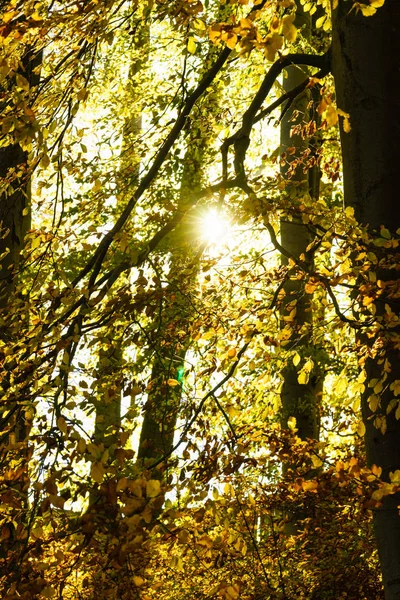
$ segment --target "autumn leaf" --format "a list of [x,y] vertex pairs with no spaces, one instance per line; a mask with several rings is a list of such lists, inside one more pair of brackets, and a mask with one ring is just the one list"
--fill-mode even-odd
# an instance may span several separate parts
[[361,421],[359,421],[357,427],[357,433],[360,437],[364,437],[366,430],[364,423]]
[[274,33],[267,35],[264,42],[265,54],[268,61],[273,62],[275,58],[277,51],[281,49],[283,45],[283,37],[277,33]]
[[157,496],[161,493],[161,485],[159,480],[148,480],[146,484],[146,496],[149,498],[153,498]]
[[308,480],[304,480],[302,484],[303,490],[307,492],[308,491],[315,492],[318,488],[318,482],[314,480],[310,481]]
[[299,364],[301,359],[300,355],[296,352],[292,360],[295,367]]
[[344,111],[338,108],[337,110],[337,114],[343,118],[343,130],[347,133],[349,133],[351,130],[350,117],[349,113],[347,113]]
[[288,42],[292,43],[296,40],[297,34],[297,29],[293,23],[295,19],[295,12],[289,15],[285,15],[282,19],[282,34]]
[[310,373],[303,370],[298,374],[298,375],[297,379],[299,384],[304,385],[308,384]]
[[98,483],[102,483],[105,473],[103,464],[99,462],[92,463],[92,464],[90,473],[93,480]]
[[391,472],[390,471],[389,476],[391,483],[398,485],[400,485],[400,470],[395,470],[397,471]]
[[329,104],[324,114],[325,119],[328,127],[334,127],[338,122],[338,113],[336,109],[333,105],[334,104]]
[[196,50],[196,43],[193,37],[189,37],[187,46],[189,54],[195,54]]
[[376,412],[377,409],[380,403],[380,399],[377,395],[373,394],[368,399],[368,404],[370,409],[372,413]]
[[59,430],[64,434],[66,434],[68,429],[67,428],[67,424],[65,418],[61,416],[57,420],[57,425]]

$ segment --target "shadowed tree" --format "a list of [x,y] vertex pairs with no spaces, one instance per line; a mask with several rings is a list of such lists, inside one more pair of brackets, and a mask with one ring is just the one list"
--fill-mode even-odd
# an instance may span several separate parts
[[[354,208],[355,216],[359,223],[367,227],[371,236],[381,236],[384,241],[376,243],[371,238],[364,245],[375,253],[368,271],[375,271],[378,285],[369,292],[374,299],[375,313],[367,310],[362,300],[368,292],[368,274],[360,269],[358,315],[363,325],[358,333],[359,344],[365,344],[361,359],[366,372],[365,390],[362,395],[362,409],[366,431],[365,438],[368,463],[382,467],[382,479],[390,482],[390,474],[400,470],[400,421],[396,407],[400,371],[398,246],[390,241],[400,226],[400,204],[398,200],[400,149],[399,141],[400,129],[400,3],[388,0],[376,9],[365,4],[366,17],[360,10],[349,10],[349,2],[338,0],[333,15],[333,67],[338,107],[350,115],[351,131],[345,131],[341,122],[341,138],[345,205]],[[375,534],[381,563],[386,600],[400,599],[400,519],[399,515],[400,493],[385,496],[373,512]]]

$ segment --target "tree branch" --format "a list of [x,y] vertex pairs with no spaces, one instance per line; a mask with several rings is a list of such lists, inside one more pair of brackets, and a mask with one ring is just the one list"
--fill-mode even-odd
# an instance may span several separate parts
[[[281,57],[271,66],[252,101],[250,105],[243,115],[242,120],[242,125],[238,131],[225,140],[221,148],[223,169],[223,177],[227,178],[227,156],[230,146],[234,145],[234,165],[237,178],[245,180],[244,162],[250,142],[250,136],[253,125],[258,121],[257,114],[268,95],[273,85],[277,78],[284,69],[293,65],[302,65],[320,68],[320,72],[330,71],[330,59],[331,53],[329,49],[325,54],[321,55],[295,54],[291,54]],[[306,78],[304,87],[301,91],[307,86],[308,80]]]
[[[281,96],[269,106],[258,113],[254,119],[254,123],[256,123],[263,119],[267,116],[287,100],[292,103],[297,96],[298,96],[309,86],[312,79],[321,79],[326,76],[330,72],[330,68],[321,69],[321,70],[314,75],[306,78],[303,82],[291,90],[287,92]],[[288,110],[286,106],[285,111]]]
[[[74,287],[88,274],[93,271],[89,280],[88,287],[93,286],[101,269],[102,264],[108,250],[116,235],[122,228],[128,219],[136,204],[143,194],[148,188],[157,175],[169,152],[179,136],[194,105],[207,89],[232,53],[231,48],[225,47],[213,65],[204,75],[195,90],[188,96],[174,125],[164,141],[156,155],[152,164],[147,173],[140,182],[135,192],[128,202],[125,208],[111,230],[103,237],[98,247],[85,266],[73,281],[71,285]],[[250,14],[255,10],[261,10],[267,1],[264,0],[251,8]]]

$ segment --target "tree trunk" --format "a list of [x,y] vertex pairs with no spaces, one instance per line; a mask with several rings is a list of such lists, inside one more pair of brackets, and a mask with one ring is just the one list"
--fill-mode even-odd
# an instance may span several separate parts
[[[0,148],[0,253],[2,257],[0,261],[0,309],[4,309],[12,298],[15,288],[18,267],[26,233],[30,226],[31,218],[30,208],[31,182],[30,166],[28,162],[28,152],[21,147],[16,139],[9,144]],[[28,49],[22,59],[19,72],[28,82],[31,89],[39,83],[38,70],[40,66],[42,57],[41,52],[34,54],[33,49]],[[4,86],[3,93],[3,98],[9,98],[9,86]],[[2,112],[5,106],[0,106]],[[14,82],[8,81],[10,86]]]
[[[151,459],[150,463],[169,456],[173,447],[174,435],[180,407],[183,382],[179,380],[179,386],[172,387],[166,384],[168,379],[180,379],[179,373],[183,374],[185,356],[190,344],[190,322],[194,308],[190,296],[197,279],[201,249],[193,250],[193,225],[183,223],[176,234],[186,240],[186,247],[174,247],[174,233],[171,237],[170,242],[171,254],[170,283],[165,292],[165,302],[161,320],[161,327],[164,333],[156,343],[151,378],[151,385],[145,409],[138,450],[138,458],[146,460]],[[189,204],[194,191],[201,188],[204,178],[203,167],[204,157],[213,141],[214,133],[209,123],[203,137],[198,129],[189,129],[186,142],[187,146],[182,169],[179,203],[184,206]],[[213,118],[213,107],[217,105],[217,95],[212,94],[210,99],[203,105],[204,119],[210,122]],[[229,17],[233,7],[221,5],[218,9],[217,21]],[[206,64],[218,50],[211,46]],[[185,339],[180,339],[180,332],[187,332]]]
[[[286,366],[283,373],[283,383],[281,393],[283,426],[287,426],[288,417],[295,417],[298,434],[301,439],[311,438],[318,439],[319,433],[319,404],[323,383],[322,378],[314,368],[310,374],[307,383],[298,383],[298,371],[308,358],[315,359],[315,350],[311,341],[313,316],[312,311],[312,295],[305,293],[304,280],[296,278],[293,272],[284,287],[285,295],[281,310],[282,326],[291,326],[292,332],[285,348],[296,350],[302,357],[297,369],[292,362]],[[284,163],[280,168],[286,184],[285,191],[291,205],[298,206],[305,195],[310,194],[316,197],[318,193],[318,176],[313,169],[307,174],[302,163],[302,155],[307,148],[309,141],[303,138],[300,131],[293,132],[293,128],[300,127],[308,121],[309,117],[307,106],[310,100],[308,92],[303,92],[284,114],[281,123],[281,152]],[[281,245],[294,256],[298,258],[306,252],[307,247],[311,241],[311,234],[301,219],[301,214],[296,207],[290,217],[282,217],[280,225],[280,233]],[[287,67],[283,80],[285,92],[291,90],[303,82],[307,75],[304,70],[296,66]],[[310,37],[311,17],[299,8],[296,18],[296,26],[303,29],[303,36]],[[296,312],[291,321],[286,320],[294,308]],[[282,255],[282,264],[288,266],[288,259]]]
[[[12,131],[9,144],[0,148],[0,256],[0,339],[8,349],[21,341],[21,321],[26,324],[28,317],[28,309],[21,310],[22,301],[17,287],[25,236],[30,226],[31,204],[31,166],[28,156],[28,152],[21,147]],[[28,506],[29,474],[28,468],[31,452],[28,443],[28,437],[31,426],[31,411],[27,410],[24,397],[12,402],[6,396],[12,385],[12,368],[5,368],[1,384],[3,395],[0,416],[5,415],[1,438],[2,454],[1,458],[2,466],[10,466],[4,472],[9,472],[12,478],[12,486],[2,481],[1,490],[8,498],[4,505],[3,530],[7,531],[7,535],[2,537],[0,549],[0,569],[16,576],[18,564],[26,545],[25,534],[26,510]],[[28,107],[32,96],[32,87],[39,83],[39,70],[43,54],[34,52],[28,47],[20,62],[19,74],[23,76],[29,84],[31,94],[26,100]],[[7,78],[0,88],[1,98],[0,115],[11,115],[4,110],[12,95],[13,78]],[[15,316],[17,309],[21,312],[17,319]],[[1,351],[0,361],[4,360],[4,355]],[[8,566],[1,564],[5,558]]]
[[[192,280],[196,281],[196,274],[184,269],[184,257],[174,256],[171,262],[171,269],[174,275],[178,272],[181,275],[179,279],[174,278],[166,289],[159,334],[156,343],[148,399],[145,409],[138,450],[138,459],[144,459],[159,460],[169,455],[173,446],[174,435],[180,406],[183,386],[184,360],[190,341],[189,327],[192,306],[188,297],[191,292]],[[180,385],[172,386],[167,383],[169,379],[178,381]]]
[[[349,13],[349,3],[341,0],[334,12],[333,67],[338,107],[350,114],[351,132],[341,131],[345,204],[354,208],[356,217],[361,224],[369,226],[369,231],[378,234],[381,224],[393,233],[400,227],[400,203],[398,199],[400,148],[400,2],[389,0],[372,17],[365,17],[353,10]],[[376,301],[376,322],[359,335],[359,344],[365,344],[367,350],[365,391],[362,395],[362,411],[366,430],[365,439],[368,463],[382,467],[382,479],[390,481],[389,473],[400,469],[400,420],[395,418],[395,409],[387,414],[388,403],[396,397],[390,386],[392,382],[400,379],[399,327],[388,325],[388,310],[399,316],[398,293],[393,293],[399,283],[396,269],[389,269],[385,261],[399,264],[394,247],[371,246],[380,263],[371,267],[383,283],[382,295]],[[400,599],[400,519],[399,514],[400,494],[385,497],[382,505],[374,510],[374,527],[381,565],[386,600]],[[374,413],[368,400],[374,391],[378,404]]]
[[[98,377],[98,386],[96,391],[95,408],[95,425],[93,435],[94,442],[101,445],[113,455],[118,443],[118,435],[121,425],[121,400],[123,384],[123,337],[113,322],[102,340],[102,346],[99,351],[99,357],[97,369]],[[122,133],[122,148],[120,160],[120,171],[121,179],[130,182],[135,186],[139,178],[140,158],[135,151],[135,146],[142,129],[142,114],[137,111],[136,104],[138,94],[136,78],[145,67],[148,60],[148,48],[150,29],[147,22],[143,21],[136,34],[134,53],[129,69],[127,88],[132,108],[131,114],[125,120]],[[93,490],[89,500],[90,505],[97,504],[97,510],[106,499]],[[132,188],[128,184],[128,191]]]

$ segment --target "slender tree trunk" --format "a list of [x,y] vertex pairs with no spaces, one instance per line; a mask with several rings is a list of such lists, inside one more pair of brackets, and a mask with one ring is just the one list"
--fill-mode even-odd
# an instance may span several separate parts
[[[117,446],[118,440],[118,435],[121,425],[121,400],[123,384],[123,337],[113,322],[109,327],[102,340],[102,346],[99,351],[99,357],[97,369],[98,375],[98,387],[96,392],[95,409],[95,425],[93,435],[94,443],[99,444],[112,455]],[[121,178],[136,185],[139,177],[140,159],[134,148],[142,129],[142,116],[136,107],[136,101],[139,96],[137,88],[137,77],[145,67],[148,59],[149,25],[144,21],[137,29],[134,52],[135,56],[130,64],[127,87],[127,94],[130,98],[132,109],[131,113],[124,123],[122,135],[121,168]],[[96,504],[99,511],[101,503],[107,510],[106,498],[94,491],[89,498],[89,505]]]
[[[200,256],[196,256],[190,239],[186,248],[173,248],[173,235],[171,242],[171,281],[165,293],[165,307],[162,313],[162,328],[164,333],[156,343],[151,379],[151,385],[145,409],[138,450],[138,457],[143,460],[159,460],[171,453],[181,401],[183,382],[179,381],[179,386],[167,386],[168,379],[180,379],[180,373],[184,372],[185,355],[190,345],[190,321],[194,310],[190,297],[197,280]],[[200,188],[204,178],[203,167],[204,156],[213,140],[210,126],[205,127],[206,133],[201,139],[199,131],[190,129],[187,138],[187,148],[183,164],[179,202],[183,205],[189,204],[191,196],[195,190]],[[213,116],[213,109],[218,99],[213,95],[212,100],[207,102],[207,106],[203,106],[204,116],[209,121]],[[228,17],[231,13],[232,7],[220,5],[218,12],[217,21]],[[209,52],[209,59],[217,51],[212,46]],[[191,227],[189,226],[186,238],[190,238]],[[184,339],[180,338],[182,332],[186,332]]]
[[[298,383],[298,371],[308,358],[315,359],[315,350],[311,341],[313,316],[312,311],[312,295],[306,293],[303,280],[297,278],[293,272],[284,287],[285,297],[281,310],[282,326],[290,326],[292,330],[286,348],[296,350],[302,359],[297,368],[292,362],[286,366],[283,373],[283,382],[281,394],[282,408],[282,420],[285,427],[289,417],[295,417],[298,434],[301,439],[311,438],[318,439],[319,431],[319,405],[322,392],[323,381],[316,368],[312,370],[306,383]],[[307,107],[310,99],[308,92],[304,92],[286,111],[281,121],[281,148],[283,164],[281,168],[281,172],[286,182],[285,192],[291,204],[295,206],[301,204],[301,199],[309,193],[314,197],[318,197],[318,175],[316,167],[306,174],[302,162],[302,155],[307,148],[309,141],[302,136],[301,127],[309,118]],[[295,209],[292,215],[281,219],[280,228],[281,245],[292,255],[298,258],[305,254],[307,247],[311,241],[311,235],[301,217],[301,213]],[[302,69],[295,65],[286,69],[283,84],[285,91],[291,90],[304,81],[306,75]],[[303,35],[309,37],[311,28],[311,18],[299,8],[296,17],[296,26],[303,29]],[[282,264],[288,266],[288,259],[282,255]],[[295,311],[294,317],[289,315]]]
[[[198,263],[193,264],[193,256],[191,251],[189,256],[181,256],[182,250],[174,251],[171,261],[172,279],[164,293],[162,314],[157,341],[154,350],[154,357],[147,403],[145,409],[138,450],[138,459],[160,460],[164,456],[168,456],[172,448],[184,382],[185,356],[190,344],[190,322],[193,311],[191,295],[193,284],[197,279]],[[177,381],[178,385],[168,385],[168,379]]]
[[[400,203],[398,199],[399,181],[400,143],[400,2],[389,0],[370,18],[354,11],[349,12],[349,3],[339,0],[334,16],[333,67],[338,107],[350,114],[351,132],[341,131],[345,204],[354,208],[357,220],[379,234],[380,225],[384,226],[393,234],[400,226]],[[372,245],[372,249],[380,263],[370,266],[382,283],[380,296],[376,301],[376,322],[359,334],[359,344],[365,344],[367,357],[365,363],[367,378],[362,400],[362,411],[366,430],[365,439],[368,463],[382,467],[382,479],[390,481],[390,473],[400,469],[400,423],[395,410],[388,411],[389,404],[395,397],[392,382],[400,379],[399,329],[396,320],[399,314],[398,288],[399,282],[397,268],[388,269],[389,263],[398,265],[398,251],[390,243],[385,247]],[[400,494],[385,497],[381,506],[374,510],[374,528],[381,564],[386,600],[400,599]],[[373,392],[377,399],[372,403],[367,401]]]
[[[173,446],[174,435],[181,402],[185,356],[190,344],[190,323],[194,308],[192,296],[198,273],[199,259],[190,244],[171,249],[170,282],[163,292],[163,304],[158,336],[154,348],[154,357],[148,399],[145,409],[138,449],[138,458],[157,460],[169,455]],[[190,132],[185,158],[179,201],[185,204],[190,193],[199,187],[202,179],[202,155],[204,148],[199,148],[199,141]],[[171,386],[167,384],[168,379],[178,380],[179,385]],[[174,243],[173,236],[170,243]]]

